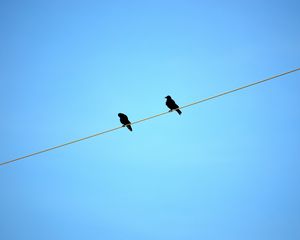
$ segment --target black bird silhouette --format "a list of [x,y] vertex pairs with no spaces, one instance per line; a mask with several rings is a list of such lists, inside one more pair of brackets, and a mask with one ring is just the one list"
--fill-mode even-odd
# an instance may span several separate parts
[[170,111],[177,109],[176,110],[179,115],[182,113],[179,109],[176,108],[180,108],[179,107],[171,97],[172,96],[167,95],[169,96],[164,97],[167,99],[166,104],[169,109],[170,107]]
[[127,125],[130,124],[131,124],[131,123],[126,115],[122,113],[119,113],[118,115],[120,119],[120,121],[123,125],[124,128],[126,126],[131,132],[132,130],[132,129],[131,125]]

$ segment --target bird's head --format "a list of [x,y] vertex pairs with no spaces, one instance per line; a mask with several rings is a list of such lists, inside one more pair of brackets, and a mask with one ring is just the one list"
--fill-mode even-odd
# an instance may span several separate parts
[[125,114],[121,113],[118,113],[118,116],[120,117]]
[[169,96],[164,97],[167,99],[171,99],[171,96],[167,95]]

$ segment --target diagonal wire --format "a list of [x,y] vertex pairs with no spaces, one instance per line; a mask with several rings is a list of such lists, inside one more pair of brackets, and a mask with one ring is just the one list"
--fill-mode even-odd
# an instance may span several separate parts
[[[258,84],[269,81],[276,78],[298,71],[300,68],[297,68],[277,75],[272,76],[268,78],[258,81],[227,91],[197,101],[191,103],[178,108],[179,109],[187,108],[188,107],[207,101],[238,91]],[[114,128],[101,132],[85,137],[68,142],[52,147],[26,155],[24,155],[24,156],[0,163],[0,166],[8,164],[17,161],[36,155],[50,151],[59,148],[69,145],[95,137],[101,135],[117,130],[123,127],[124,126],[121,126]],[[139,120],[131,123],[131,125],[146,121],[169,113],[171,112],[169,111],[161,113]]]

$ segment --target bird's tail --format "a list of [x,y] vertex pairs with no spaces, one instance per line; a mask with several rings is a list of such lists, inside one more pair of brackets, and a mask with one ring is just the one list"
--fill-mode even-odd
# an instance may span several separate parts
[[127,125],[126,127],[131,131],[132,131],[132,129],[131,125]]
[[178,109],[176,110],[179,115],[181,115],[182,112]]

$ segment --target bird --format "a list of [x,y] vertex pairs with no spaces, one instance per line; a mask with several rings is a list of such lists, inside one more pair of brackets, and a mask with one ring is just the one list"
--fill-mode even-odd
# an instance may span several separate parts
[[167,95],[169,96],[164,97],[167,99],[166,102],[167,107],[170,108],[170,112],[171,111],[176,109],[177,113],[180,115],[182,112],[178,109],[179,107],[171,97],[172,96]]
[[120,119],[120,121],[123,125],[124,128],[126,126],[131,132],[132,130],[131,123],[128,118],[124,113],[118,113],[118,115]]

